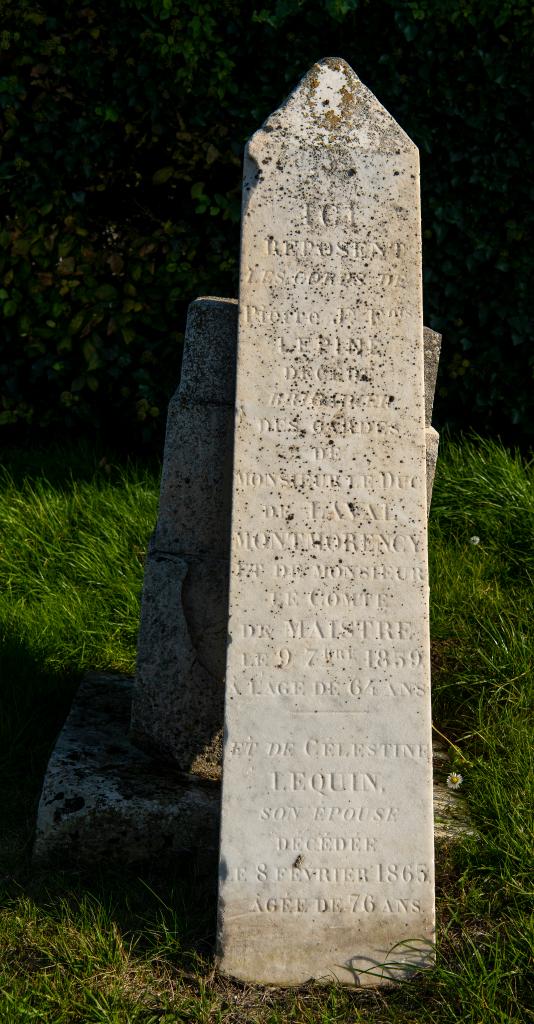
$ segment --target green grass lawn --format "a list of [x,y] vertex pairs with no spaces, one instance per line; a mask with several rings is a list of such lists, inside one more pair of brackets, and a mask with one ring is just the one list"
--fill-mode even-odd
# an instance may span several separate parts
[[434,723],[450,744],[451,763],[461,772],[475,833],[437,851],[438,937],[437,967],[394,990],[363,992],[311,985],[293,992],[247,987],[218,978],[214,971],[215,878],[186,859],[163,872],[157,863],[138,871],[35,871],[29,862],[37,799],[46,761],[80,675],[88,668],[133,673],[144,552],[157,512],[158,468],[123,464],[83,446],[8,455],[0,482],[0,620],[1,696],[0,738],[2,829],[0,844],[0,1023],[99,1024],[355,1024],[359,1022],[513,1024],[534,1019],[528,1004],[533,985],[532,875],[533,843],[532,727],[534,530],[534,469],[495,444],[474,441],[444,446],[438,467],[430,525]]

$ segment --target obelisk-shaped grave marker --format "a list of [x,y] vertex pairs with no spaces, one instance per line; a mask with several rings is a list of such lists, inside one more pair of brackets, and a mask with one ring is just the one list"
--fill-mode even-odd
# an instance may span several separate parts
[[401,977],[429,960],[433,930],[433,847],[419,181],[417,148],[342,60],[327,60],[313,67],[287,101],[250,140],[245,161],[231,562],[222,819],[219,941],[221,970],[251,982],[294,984],[318,977],[366,986]]

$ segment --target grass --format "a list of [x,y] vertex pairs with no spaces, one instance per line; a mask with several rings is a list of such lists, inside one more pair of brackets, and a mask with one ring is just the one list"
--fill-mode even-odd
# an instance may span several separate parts
[[534,468],[494,443],[473,441],[445,445],[438,467],[430,526],[434,721],[450,743],[451,764],[461,772],[476,833],[438,851],[437,870],[439,938],[437,966],[414,981],[382,992],[358,992],[310,985],[296,991],[244,987],[217,977],[213,963],[215,887],[213,874],[184,859],[163,873],[157,863],[138,871],[35,871],[29,861],[36,802],[46,761],[80,675],[87,669],[133,672],[143,557],[157,509],[157,467],[116,464],[112,457],[83,446],[8,455],[0,481],[1,669],[2,714],[0,721],[2,835],[0,841],[0,1021],[4,1024],[182,1024],[518,1024],[534,1019],[528,1001],[532,986],[532,808],[531,719],[533,652]]

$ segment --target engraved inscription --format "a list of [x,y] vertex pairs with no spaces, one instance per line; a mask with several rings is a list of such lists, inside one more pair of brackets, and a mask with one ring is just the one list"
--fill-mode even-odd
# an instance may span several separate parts
[[311,774],[301,771],[273,771],[271,775],[271,786],[273,790],[294,792],[309,789],[318,793],[361,792],[370,792],[383,791],[379,778],[376,774],[362,772],[318,771]]
[[[357,356],[370,355],[377,349],[377,339],[370,337],[349,337],[338,335],[314,334],[294,337],[282,336],[276,337],[275,342],[276,349],[281,355],[324,356]],[[338,322],[334,316],[334,322]]]
[[326,259],[337,257],[343,259],[361,260],[386,259],[400,260],[405,253],[405,244],[399,240],[385,242],[363,239],[338,240],[334,241],[320,240],[316,238],[292,239],[270,236],[264,239],[264,256],[293,257],[299,260],[306,260],[311,257]]
[[326,533],[316,532],[305,533],[283,530],[264,531],[253,532],[245,531],[234,532],[233,537],[236,550],[291,551],[340,551],[350,554],[368,554],[381,556],[387,553],[395,554],[416,553],[421,550],[422,538],[412,534],[397,533],[389,536],[383,533]]
[[358,853],[372,853],[376,850],[377,842],[377,837],[362,834],[352,835],[340,835],[324,832],[313,836],[301,834],[290,836],[276,834],[273,839],[277,852],[283,852],[287,850],[292,852],[341,853],[353,852]]
[[421,914],[421,901],[415,898],[391,897],[383,899],[375,894],[365,893],[352,893],[350,898],[318,896],[311,898],[294,897],[289,895],[267,897],[258,895],[252,909],[256,911],[268,913],[306,913],[310,912],[327,913],[337,913],[350,912],[360,914],[369,914],[373,913],[384,914]]

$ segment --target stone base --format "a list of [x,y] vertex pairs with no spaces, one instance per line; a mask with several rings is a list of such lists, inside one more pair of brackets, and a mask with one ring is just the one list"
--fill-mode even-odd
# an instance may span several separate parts
[[49,762],[39,803],[34,850],[34,860],[93,864],[140,861],[184,851],[218,847],[220,785],[178,771],[167,764],[159,763],[133,745],[128,736],[133,680],[122,676],[91,674],[83,679]]
[[[134,746],[128,735],[133,680],[122,676],[91,673],[83,679],[49,762],[38,809],[34,856],[38,862],[55,861],[93,865],[97,863],[129,863],[191,851],[202,853],[216,850],[218,846],[220,783],[177,771],[168,764],[158,762]],[[434,745],[435,780],[434,790],[435,841],[450,840],[469,828],[464,803],[460,796],[446,788],[445,779],[450,767],[444,747]]]

